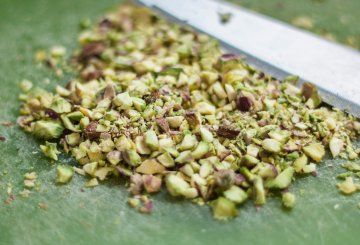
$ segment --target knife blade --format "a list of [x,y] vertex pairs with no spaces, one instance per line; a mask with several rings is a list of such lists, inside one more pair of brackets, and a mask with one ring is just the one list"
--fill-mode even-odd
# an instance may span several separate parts
[[[325,102],[360,118],[360,53],[353,49],[328,41],[308,32],[299,29],[271,18],[250,11],[235,5],[215,0],[137,0],[137,2],[154,10],[167,18],[180,24],[189,26],[196,30],[218,39],[222,46],[230,52],[246,56],[248,63],[278,79],[282,79],[289,75],[298,75],[300,79],[299,86],[305,81],[309,81],[317,86],[320,94]],[[219,13],[231,13],[231,20],[225,24],[220,21]]]

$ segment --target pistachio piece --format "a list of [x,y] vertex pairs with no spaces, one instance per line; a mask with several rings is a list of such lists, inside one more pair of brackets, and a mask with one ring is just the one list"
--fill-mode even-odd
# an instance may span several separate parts
[[146,145],[152,150],[158,150],[159,146],[159,142],[156,134],[155,131],[151,130],[148,130],[144,135]]
[[175,165],[174,159],[171,157],[170,153],[166,152],[160,155],[156,158],[158,162],[160,162],[163,166],[167,168],[174,167]]
[[141,164],[141,158],[137,153],[135,150],[129,149],[130,150],[126,150],[122,151],[122,157],[126,163],[130,165],[131,166],[135,167]]
[[58,160],[58,154],[60,154],[60,153],[57,149],[57,144],[55,143],[51,143],[47,141],[46,140],[45,145],[40,145],[40,147],[45,156],[46,156],[56,161]]
[[136,150],[139,154],[150,154],[151,152],[151,150],[146,143],[144,137],[142,136],[138,136],[135,138],[135,142]]
[[201,141],[197,146],[193,152],[192,153],[192,157],[195,159],[199,159],[203,157],[208,151],[209,153],[210,148],[208,143],[203,141]]
[[129,92],[125,92],[117,95],[116,96],[113,100],[112,102],[121,109],[126,110],[131,108],[133,104],[133,100],[132,99],[128,93]]
[[308,163],[308,159],[306,155],[304,153],[302,156],[297,159],[293,162],[293,167],[295,171],[295,172],[299,173],[303,171],[303,169],[306,165]]
[[91,179],[85,183],[85,187],[88,187],[89,188],[97,186],[99,184],[97,178],[93,178]]
[[58,121],[51,121],[39,120],[41,121],[36,121],[33,125],[33,133],[36,137],[44,139],[48,139],[59,138],[62,134],[64,129]]
[[158,162],[157,161],[156,159],[147,159],[141,163],[141,165],[136,168],[136,172],[149,175],[154,174],[161,173],[165,171],[165,167]]
[[282,199],[283,205],[287,208],[293,208],[295,204],[295,195],[289,192],[284,192],[282,195]]
[[244,202],[248,197],[247,193],[239,187],[234,185],[227,190],[223,192],[224,197],[237,204],[240,204]]
[[229,218],[233,218],[237,216],[238,214],[238,212],[234,203],[226,198],[222,197],[217,198],[212,204],[213,214],[214,218],[220,220],[226,220]]
[[266,201],[265,191],[262,178],[258,176],[255,176],[253,180],[255,195],[255,199],[254,203],[257,205],[263,205],[267,202]]
[[56,182],[59,183],[64,184],[69,182],[72,178],[74,174],[74,170],[71,166],[65,165],[58,165],[57,168],[57,173]]
[[329,147],[332,155],[334,159],[336,157],[340,154],[340,153],[344,145],[344,144],[343,140],[340,139],[336,137],[332,137],[329,143]]
[[167,189],[172,196],[182,196],[185,191],[186,190],[190,188],[190,185],[184,180],[176,175],[172,174],[171,174],[167,176],[166,181],[166,185]]
[[271,180],[266,183],[266,187],[272,189],[282,189],[287,188],[290,184],[292,180],[293,175],[295,171],[293,167],[288,167],[280,173],[275,179]]
[[281,145],[279,141],[272,139],[266,139],[262,141],[262,147],[267,151],[273,153],[277,153],[281,151]]
[[142,176],[145,190],[149,193],[152,193],[160,191],[161,185],[162,184],[162,180],[158,177],[151,175],[144,175]]
[[54,98],[50,106],[50,110],[51,109],[57,113],[60,114],[64,113],[68,113],[71,112],[71,104],[67,101],[64,99],[60,97],[55,97],[57,98]]
[[193,148],[197,144],[197,140],[195,136],[191,134],[186,134],[183,139],[179,147],[178,148],[179,151],[189,150]]
[[109,162],[113,165],[117,165],[120,162],[121,158],[121,152],[119,151],[112,151],[108,152],[108,153],[106,157]]
[[234,139],[239,135],[240,131],[233,128],[229,126],[220,126],[217,132],[217,134],[218,136],[230,139]]
[[191,151],[184,151],[182,152],[176,157],[175,162],[178,163],[182,164],[184,163],[188,163],[192,161],[193,161],[193,159]]
[[343,193],[347,195],[348,195],[352,194],[358,190],[356,186],[353,181],[353,179],[352,177],[348,177],[342,182],[337,184],[338,189]]
[[214,106],[207,102],[204,101],[202,102],[197,103],[194,107],[194,109],[200,113],[200,114],[205,115],[210,115],[215,114],[216,110],[216,108]]
[[325,154],[325,150],[323,145],[320,144],[322,143],[311,143],[303,148],[304,153],[309,157],[313,159],[314,161],[319,162],[321,161]]
[[213,135],[212,134],[208,129],[204,127],[200,127],[200,129],[199,129],[202,140],[206,142],[211,143],[214,139]]

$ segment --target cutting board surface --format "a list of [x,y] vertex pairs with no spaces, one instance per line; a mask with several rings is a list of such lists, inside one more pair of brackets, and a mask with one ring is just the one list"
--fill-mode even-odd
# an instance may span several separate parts
[[[154,212],[150,215],[143,215],[128,207],[126,202],[128,194],[120,180],[110,180],[93,189],[81,190],[87,178],[75,176],[70,184],[63,186],[54,185],[55,166],[39,152],[38,142],[15,126],[9,127],[0,126],[0,134],[7,138],[0,145],[0,244],[175,244],[358,244],[360,239],[359,225],[360,221],[360,210],[356,207],[360,200],[360,193],[348,198],[339,194],[335,187],[337,174],[344,171],[339,166],[344,160],[327,160],[319,165],[317,177],[310,176],[299,178],[290,190],[297,195],[296,207],[291,211],[283,210],[280,197],[269,198],[267,204],[257,211],[250,202],[239,209],[239,217],[229,222],[220,222],[213,220],[209,207],[200,207],[189,202],[172,198],[164,192],[154,196]],[[19,103],[18,99],[19,89],[16,84],[23,78],[27,78],[39,86],[51,89],[57,84],[64,84],[70,79],[71,74],[59,79],[50,71],[33,63],[33,57],[36,50],[49,48],[55,45],[64,45],[70,53],[76,46],[76,38],[79,20],[89,16],[93,21],[120,2],[115,0],[90,1],[86,0],[63,0],[59,1],[33,0],[0,0],[0,121],[15,121],[18,114]],[[33,191],[26,200],[17,193],[23,189],[23,174],[34,170],[39,174],[40,192]],[[8,182],[12,184],[16,199],[9,204],[4,204]],[[62,155],[58,163],[76,164],[73,159]],[[38,207],[39,203],[47,204],[48,208],[42,209]]]

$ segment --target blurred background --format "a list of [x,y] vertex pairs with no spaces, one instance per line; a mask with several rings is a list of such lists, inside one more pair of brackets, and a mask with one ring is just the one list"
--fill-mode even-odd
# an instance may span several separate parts
[[341,43],[356,49],[360,50],[360,0],[230,0],[228,1],[252,10],[272,17],[291,24],[303,29],[313,32],[329,40]]

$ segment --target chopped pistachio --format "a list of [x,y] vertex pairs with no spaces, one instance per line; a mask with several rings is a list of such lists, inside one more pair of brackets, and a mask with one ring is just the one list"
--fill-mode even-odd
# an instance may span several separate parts
[[158,177],[151,175],[143,175],[143,181],[145,190],[149,193],[152,193],[160,191],[161,186],[162,182],[162,180]]
[[[205,35],[169,23],[145,9],[127,5],[113,13],[109,13],[94,29],[87,26],[86,31],[79,36],[80,46],[70,63],[62,58],[64,50],[56,48],[49,53],[40,52],[38,60],[49,62],[57,74],[63,64],[74,71],[76,76],[65,87],[57,86],[53,94],[24,81],[20,85],[23,92],[19,97],[21,101],[20,116],[17,121],[21,128],[39,138],[50,141],[41,146],[44,153],[53,159],[57,159],[56,144],[63,147],[64,152],[72,154],[82,168],[73,167],[71,171],[93,178],[85,185],[94,186],[111,176],[130,177],[129,193],[136,195],[132,205],[138,207],[139,212],[150,213],[154,204],[142,192],[154,193],[160,190],[163,179],[170,195],[187,198],[201,205],[213,200],[214,215],[218,218],[234,217],[237,212],[234,205],[245,202],[247,195],[252,195],[256,205],[263,205],[268,197],[279,189],[287,189],[298,174],[316,173],[317,164],[324,158],[325,149],[329,149],[333,157],[354,160],[359,157],[360,149],[355,149],[353,143],[360,136],[360,121],[338,109],[320,105],[322,101],[315,86],[304,82],[302,89],[296,87],[297,77],[291,76],[280,81],[254,68],[238,55],[223,53],[217,41]],[[339,178],[360,177],[360,168],[355,161],[343,165],[352,172],[340,174]],[[282,192],[284,206],[292,207],[294,202],[293,194]],[[349,181],[338,186],[349,192],[349,187],[358,189],[360,185]],[[36,178],[23,181],[29,188],[36,187]]]
[[192,153],[192,157],[195,159],[199,159],[203,157],[208,151],[209,153],[210,148],[208,143],[204,141],[203,141],[199,142],[199,143],[195,149]]
[[292,180],[293,175],[295,171],[293,167],[288,167],[280,173],[275,179],[271,180],[266,183],[266,187],[272,189],[272,188],[281,189],[287,188],[290,184]]
[[205,101],[197,103],[194,107],[194,109],[203,115],[210,115],[215,114],[216,108],[212,105],[207,102],[203,102]]
[[51,109],[57,113],[61,114],[62,113],[67,113],[71,112],[71,104],[66,100],[60,97],[59,98],[55,98],[52,102],[50,106],[50,110]]
[[248,197],[247,193],[245,191],[238,187],[234,185],[227,190],[223,192],[224,197],[237,204],[240,204],[244,202]]
[[171,174],[167,176],[166,181],[166,185],[167,189],[172,196],[178,196],[183,195],[184,191],[189,188],[190,188],[190,185],[184,180],[176,175],[172,174]]
[[208,129],[204,127],[200,127],[199,131],[200,130],[201,137],[203,141],[210,143],[212,142],[214,138],[212,134]]
[[305,154],[309,157],[313,159],[314,161],[319,162],[322,160],[325,154],[325,150],[323,145],[320,144],[322,143],[313,143],[308,145],[303,148]]
[[137,153],[135,150],[130,149],[122,152],[122,157],[125,161],[128,164],[135,167],[141,164],[141,158]]
[[149,154],[151,153],[151,149],[148,146],[145,141],[145,138],[142,136],[137,136],[135,139],[135,143],[137,152],[140,154]]
[[343,193],[347,195],[349,195],[357,191],[358,189],[354,183],[352,177],[348,177],[342,182],[337,184],[338,189]]
[[308,159],[306,155],[304,153],[303,155],[294,161],[293,164],[294,169],[297,173],[301,173],[303,169],[306,165],[308,163]]
[[116,165],[120,162],[121,158],[121,152],[119,151],[112,151],[108,153],[106,157],[107,157],[107,159],[112,165]]
[[99,184],[97,178],[93,178],[91,179],[85,183],[85,187],[89,187],[88,188],[97,186]]
[[57,168],[57,173],[56,182],[61,184],[68,183],[72,178],[74,174],[74,170],[71,166],[65,165],[58,165]]
[[337,157],[340,153],[343,147],[344,143],[341,139],[334,137],[332,137],[329,143],[329,147],[332,155],[334,159],[336,157]]
[[36,137],[44,139],[48,139],[59,138],[63,132],[64,129],[61,124],[57,121],[51,121],[39,120],[41,121],[36,121],[33,126],[33,133]]
[[25,173],[24,178],[28,180],[35,180],[37,177],[37,173],[35,172],[31,172],[29,173]]
[[162,154],[157,157],[157,159],[164,167],[169,168],[175,166],[175,163],[173,158],[171,157],[170,153],[166,152]]
[[56,161],[57,159],[58,161],[58,157],[57,155],[61,153],[57,150],[57,144],[55,143],[51,143],[47,141],[46,140],[45,145],[40,145],[40,147],[45,156],[46,156]]
[[265,139],[264,141],[263,139],[262,146],[266,151],[274,153],[277,153],[281,151],[281,145],[279,141],[272,139]]
[[129,109],[132,107],[133,103],[133,101],[128,92],[123,92],[125,93],[118,94],[113,100],[114,105],[118,106],[119,108],[124,110]]
[[223,197],[219,197],[219,198],[215,200],[212,204],[213,214],[215,219],[222,220],[226,220],[229,218],[233,218],[237,216],[238,214],[238,212],[234,203],[234,202],[231,201]]
[[154,174],[161,173],[165,171],[165,167],[159,163],[156,159],[147,159],[141,163],[141,165],[136,168],[136,172],[149,175]]
[[267,202],[266,201],[265,191],[262,178],[258,176],[255,176],[254,181],[253,179],[255,195],[255,199],[254,203],[257,205],[263,205]]
[[282,199],[283,205],[287,208],[293,208],[295,204],[295,195],[289,192],[284,192],[282,195]]
[[350,171],[360,171],[360,164],[359,164],[355,162],[345,162],[347,163],[343,163],[341,166],[346,169]]
[[152,150],[158,150],[159,146],[159,143],[158,138],[154,130],[148,130],[144,135],[146,145]]
[[195,136],[191,134],[186,134],[183,139],[179,147],[178,146],[178,150],[182,151],[192,149],[197,144],[197,140]]

